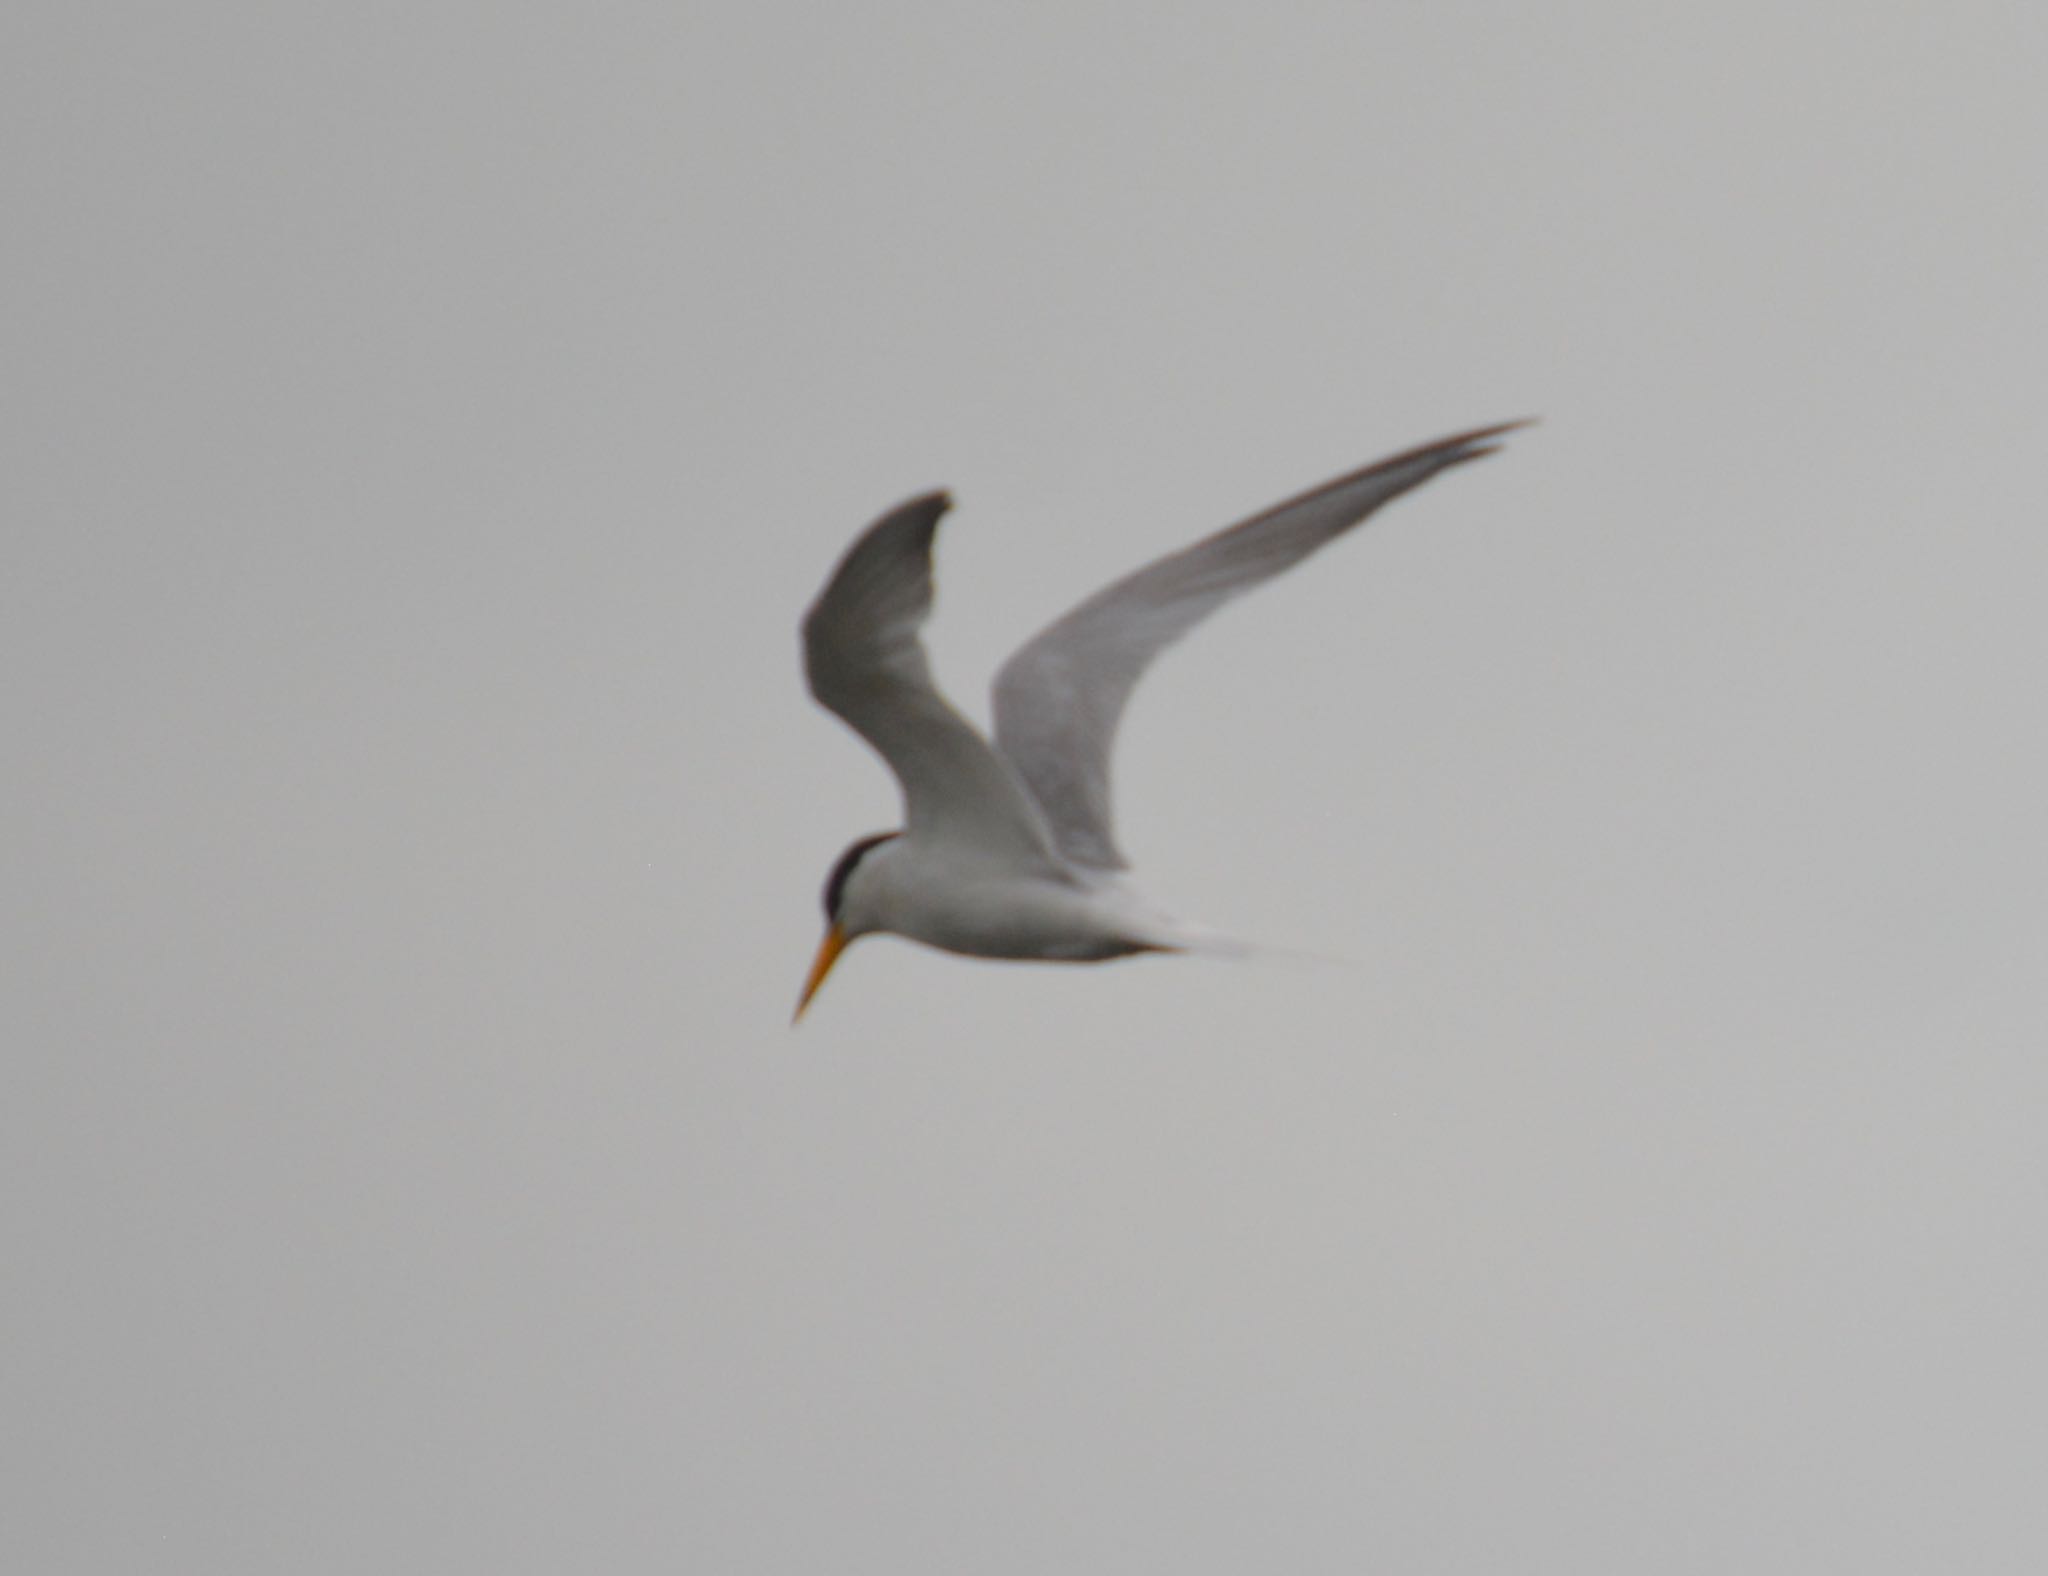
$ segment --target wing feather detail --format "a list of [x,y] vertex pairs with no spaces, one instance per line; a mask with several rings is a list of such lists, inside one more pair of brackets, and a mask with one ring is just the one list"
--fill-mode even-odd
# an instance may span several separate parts
[[1027,642],[998,672],[993,695],[996,747],[1023,780],[1048,822],[1060,853],[1073,862],[1105,871],[1126,867],[1112,832],[1111,763],[1115,734],[1131,692],[1156,656],[1223,604],[1274,577],[1360,524],[1383,505],[1448,469],[1496,451],[1494,440],[1526,422],[1510,422],[1469,431],[1417,447],[1319,486],[1143,567],[1088,598]]
[[920,633],[933,605],[932,547],[938,523],[951,504],[946,492],[933,492],[907,501],[872,523],[849,548],[802,622],[806,677],[813,696],[863,737],[893,770],[902,789],[906,829],[914,838],[952,845],[960,855],[1021,868],[1058,868],[1042,815],[1009,766],[980,733],[947,702],[934,683]]

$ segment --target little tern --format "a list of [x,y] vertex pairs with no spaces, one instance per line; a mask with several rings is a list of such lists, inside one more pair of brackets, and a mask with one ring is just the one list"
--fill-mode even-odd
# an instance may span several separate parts
[[1042,630],[1007,660],[994,680],[992,743],[954,709],[935,687],[919,632],[934,602],[931,555],[937,525],[952,501],[943,490],[910,499],[870,524],[846,552],[802,622],[805,665],[811,693],[873,746],[900,781],[905,825],[854,841],[833,866],[823,892],[827,928],[795,1008],[799,1019],[849,942],[871,933],[892,933],[954,953],[997,959],[1092,962],[1152,952],[1243,951],[1243,944],[1163,912],[1131,885],[1112,830],[1110,768],[1115,731],[1133,688],[1155,656],[1218,607],[1291,567],[1358,525],[1386,503],[1444,471],[1496,451],[1500,436],[1526,423],[1509,422],[1446,437],[1337,478],[1168,555],[1107,586]]

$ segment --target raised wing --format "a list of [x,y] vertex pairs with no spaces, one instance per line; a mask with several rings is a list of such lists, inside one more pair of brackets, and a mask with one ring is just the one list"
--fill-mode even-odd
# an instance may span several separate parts
[[902,788],[908,833],[1012,866],[1053,867],[1056,863],[1042,816],[1005,762],[935,688],[919,632],[933,605],[931,547],[938,522],[950,505],[948,494],[935,492],[908,501],[875,521],[849,548],[802,623],[805,664],[811,694],[874,746],[896,775]]
[[1049,822],[1061,853],[1074,862],[1106,870],[1125,867],[1113,838],[1110,769],[1115,732],[1133,687],[1156,655],[1223,603],[1282,572],[1366,519],[1379,507],[1448,468],[1495,451],[1495,438],[1525,423],[1514,422],[1473,430],[1411,450],[1334,480],[1141,568],[1084,601],[1023,646],[1004,664],[993,685],[996,746],[1023,779]]

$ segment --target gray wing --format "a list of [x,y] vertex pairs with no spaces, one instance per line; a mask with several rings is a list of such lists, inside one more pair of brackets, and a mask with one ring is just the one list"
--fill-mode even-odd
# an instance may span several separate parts
[[933,603],[931,548],[938,522],[951,504],[945,492],[935,492],[908,501],[875,521],[849,548],[802,622],[805,667],[811,693],[877,750],[900,781],[907,831],[920,839],[951,844],[964,853],[1018,866],[1056,865],[1042,816],[1014,774],[977,730],[955,711],[935,687],[919,634]]
[[1394,456],[1318,487],[1142,568],[1087,599],[1029,641],[1005,663],[994,684],[995,745],[1020,774],[1049,822],[1061,853],[1074,862],[1105,870],[1125,867],[1113,838],[1110,769],[1115,732],[1132,689],[1156,655],[1223,603],[1286,570],[1366,519],[1379,507],[1444,470],[1495,451],[1493,440],[1526,422],[1513,422],[1469,431]]

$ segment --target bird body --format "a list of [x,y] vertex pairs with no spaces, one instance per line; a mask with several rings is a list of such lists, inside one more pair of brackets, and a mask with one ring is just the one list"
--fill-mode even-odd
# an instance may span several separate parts
[[899,837],[879,843],[859,863],[845,890],[837,923],[848,932],[888,932],[955,953],[994,959],[1062,961],[1100,961],[1146,951],[1179,950],[1195,940],[1121,879],[1082,871],[1022,872],[996,861],[956,857],[956,850]]
[[1137,570],[1087,599],[1030,640],[1004,664],[995,682],[993,743],[956,712],[934,685],[919,633],[932,605],[931,547],[950,500],[942,491],[913,498],[875,521],[849,548],[803,621],[805,668],[813,696],[868,740],[894,772],[903,790],[905,828],[862,838],[842,854],[825,887],[827,931],[796,1007],[800,1016],[847,944],[866,933],[894,933],[943,950],[991,959],[1097,962],[1145,952],[1244,951],[1243,944],[1162,912],[1131,883],[1111,826],[1110,763],[1116,729],[1133,687],[1157,654],[1223,603],[1283,571],[1363,521],[1383,504],[1448,468],[1493,452],[1512,422],[1448,437],[1338,478]]

